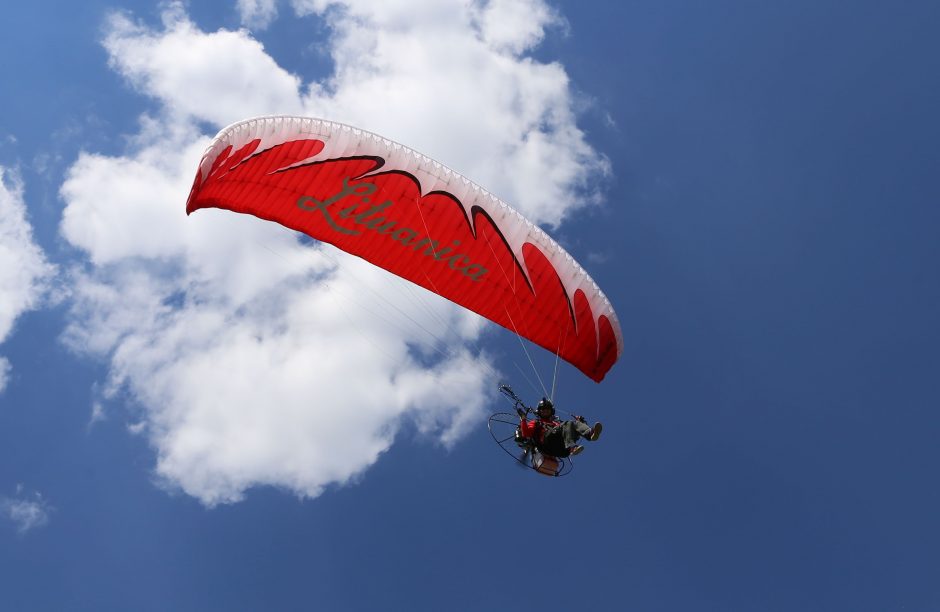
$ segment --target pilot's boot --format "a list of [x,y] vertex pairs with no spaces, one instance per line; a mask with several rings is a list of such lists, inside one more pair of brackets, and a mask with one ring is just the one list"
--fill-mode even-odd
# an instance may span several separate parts
[[597,440],[601,434],[603,426],[601,422],[596,422],[589,433],[584,437],[588,440],[593,442]]

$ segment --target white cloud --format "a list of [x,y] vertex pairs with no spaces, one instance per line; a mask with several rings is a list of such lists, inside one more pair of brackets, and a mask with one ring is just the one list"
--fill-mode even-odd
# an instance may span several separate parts
[[0,356],[0,393],[5,388],[7,383],[9,379],[9,375],[12,367],[8,359]]
[[[157,453],[156,474],[165,486],[179,488],[209,505],[237,501],[253,485],[274,485],[304,496],[316,496],[331,484],[348,482],[373,464],[405,426],[450,445],[479,423],[495,379],[488,357],[469,348],[485,327],[478,317],[329,247],[301,245],[290,231],[250,217],[206,209],[186,218],[183,207],[201,153],[209,139],[193,126],[206,121],[218,126],[256,114],[299,113],[342,120],[400,140],[465,171],[539,220],[554,223],[585,202],[576,189],[605,171],[605,162],[587,144],[574,122],[567,79],[561,66],[541,64],[523,55],[557,19],[542,3],[531,1],[533,22],[526,23],[508,4],[418,0],[411,2],[294,3],[296,11],[322,14],[335,32],[330,44],[337,72],[327,81],[305,85],[284,70],[244,31],[203,32],[187,18],[180,4],[169,5],[162,29],[146,28],[125,15],[112,17],[104,42],[112,66],[142,93],[162,102],[158,116],[142,118],[141,130],[124,158],[83,153],[72,166],[60,192],[67,205],[60,231],[93,262],[89,270],[73,270],[74,298],[67,340],[74,349],[110,359],[112,392],[126,391],[141,409],[131,431],[147,436]],[[522,27],[495,27],[492,10]],[[241,3],[242,16],[274,4]]]
[[15,524],[18,533],[23,534],[33,529],[43,526],[48,523],[49,518],[52,508],[45,500],[40,493],[36,492],[31,495],[24,495],[21,484],[17,489],[16,497],[10,498],[0,498],[0,513]]
[[92,405],[91,415],[88,424],[89,429],[97,423],[107,420],[107,416],[104,405],[99,401],[95,401]]
[[563,26],[565,21],[542,0],[490,0],[481,5],[477,14],[477,21],[482,37],[490,47],[516,54],[520,54],[540,43],[544,36],[546,26]]
[[[0,166],[0,263],[0,342],[4,341],[10,334],[18,317],[23,313],[37,307],[46,292],[47,284],[55,271],[33,240],[32,229],[26,217],[26,208],[23,198],[23,185],[17,174]],[[0,357],[0,393],[5,388],[11,367],[8,359]]]
[[337,71],[327,82],[311,84],[305,103],[308,114],[346,122],[404,143],[458,170],[514,206],[535,222],[556,225],[572,212],[590,203],[598,191],[592,184],[609,172],[609,163],[588,145],[572,111],[575,102],[567,75],[559,63],[543,64],[525,55],[544,37],[546,30],[562,21],[542,0],[492,0],[486,3],[463,0],[389,0],[379,3],[363,0],[294,0],[296,11],[324,15],[334,30],[332,55]]
[[268,27],[277,17],[277,0],[237,0],[237,7],[243,24],[251,29],[262,30]]
[[[463,350],[427,369],[418,366],[403,339],[421,339],[421,329],[403,332],[401,320],[383,318],[380,308],[406,307],[407,298],[378,301],[365,296],[365,309],[356,302],[363,283],[390,291],[397,289],[374,278],[381,274],[352,259],[335,270],[313,260],[302,273],[291,274],[288,265],[271,261],[270,274],[282,276],[272,288],[257,284],[249,295],[212,271],[178,269],[187,278],[186,305],[180,309],[164,304],[180,286],[140,266],[125,264],[113,275],[78,279],[76,286],[76,319],[68,339],[77,348],[111,355],[113,384],[125,387],[146,411],[146,430],[158,454],[157,473],[163,480],[210,504],[239,500],[246,488],[262,483],[280,486],[313,497],[331,482],[345,482],[377,459],[390,445],[403,418],[408,417],[449,445],[482,411],[486,367]],[[441,302],[432,305],[442,322],[434,332],[440,337],[458,314]],[[285,241],[273,247],[289,257],[308,257],[316,253]],[[239,234],[251,244],[253,226],[266,227],[246,220]]]
[[110,65],[140,91],[159,100],[166,111],[180,118],[196,119],[224,125],[251,115],[264,114],[297,114],[303,111],[298,92],[300,80],[281,68],[265,53],[262,45],[245,31],[202,32],[187,18],[179,3],[173,3],[164,14],[164,30],[154,31],[136,23],[125,14],[117,13],[110,18],[104,45],[109,54]]

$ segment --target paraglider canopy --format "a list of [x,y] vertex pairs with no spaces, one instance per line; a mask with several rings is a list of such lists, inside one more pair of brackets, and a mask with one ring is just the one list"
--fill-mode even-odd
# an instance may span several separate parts
[[202,157],[187,204],[187,213],[206,207],[221,208],[270,220],[347,251],[492,320],[567,360],[595,381],[601,381],[623,351],[620,326],[609,300],[579,264],[544,232],[504,202],[448,168],[408,148],[377,135],[342,124],[309,118],[279,116],[250,119],[222,129]]

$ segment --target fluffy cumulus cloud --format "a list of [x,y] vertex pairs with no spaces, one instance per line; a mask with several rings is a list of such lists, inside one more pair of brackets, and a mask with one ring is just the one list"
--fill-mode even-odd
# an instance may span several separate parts
[[52,508],[39,492],[35,492],[31,495],[27,495],[24,491],[22,485],[17,485],[16,496],[0,498],[0,515],[12,522],[18,533],[22,534],[47,524]]
[[163,13],[163,28],[159,30],[150,29],[134,21],[132,16],[118,12],[110,17],[104,45],[109,54],[109,64],[141,92],[160,101],[166,113],[172,115],[176,125],[186,120],[200,120],[219,125],[223,125],[244,117],[244,113],[295,114],[303,111],[298,91],[300,80],[281,68],[264,50],[263,45],[244,31],[201,32],[188,18],[180,4],[174,3]]
[[[36,308],[44,295],[48,282],[54,271],[33,239],[31,227],[26,217],[26,208],[23,199],[23,183],[14,172],[0,166],[0,261],[4,262],[0,268],[0,344],[11,334],[16,320],[23,312]],[[7,358],[0,356],[0,393],[4,389],[8,381],[12,366]]]
[[541,41],[550,27],[561,24],[561,20],[542,0],[491,0],[482,3],[465,0],[397,0],[378,3],[367,0],[294,0],[298,12],[320,14],[332,24],[333,37],[331,51],[336,73],[322,82],[311,84],[304,105],[311,114],[350,123],[402,142],[460,171],[539,223],[556,225],[574,210],[591,202],[597,193],[596,182],[608,172],[608,162],[589,146],[572,113],[575,102],[567,75],[560,64],[538,62],[524,54]]
[[277,0],[237,0],[237,7],[243,24],[249,28],[261,30],[267,28],[270,24],[277,16]]
[[[560,18],[539,1],[507,2],[391,0],[384,2],[293,2],[294,13],[327,21],[332,35],[320,44],[330,49],[336,70],[321,81],[306,83],[282,68],[247,31],[202,31],[177,3],[167,6],[161,27],[148,27],[126,13],[111,17],[104,41],[113,68],[134,88],[159,102],[158,112],[141,118],[141,128],[123,157],[83,153],[72,166],[60,191],[66,203],[61,229],[65,239],[85,252],[91,265],[73,270],[74,298],[67,340],[75,350],[110,360],[111,376],[104,399],[118,393],[136,407],[134,431],[147,436],[155,450],[157,479],[211,505],[239,500],[251,486],[273,485],[303,496],[317,496],[327,486],[349,482],[373,464],[405,428],[450,446],[479,423],[496,374],[477,340],[485,326],[476,316],[331,248],[302,241],[282,227],[245,216],[205,209],[187,218],[183,209],[197,163],[211,136],[204,129],[263,114],[296,113],[344,121],[402,141],[463,171],[542,223],[560,223],[573,208],[590,204],[590,183],[607,172],[605,162],[587,143],[575,123],[571,89],[561,65],[540,63],[525,55]],[[263,28],[276,14],[275,2],[238,2],[243,22]]]

